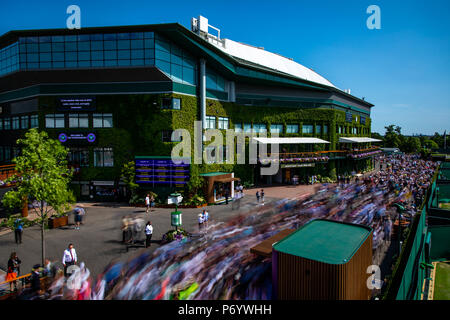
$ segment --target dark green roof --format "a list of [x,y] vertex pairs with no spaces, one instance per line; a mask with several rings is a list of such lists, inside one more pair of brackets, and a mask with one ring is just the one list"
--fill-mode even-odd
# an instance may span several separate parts
[[277,251],[296,256],[329,264],[344,264],[348,262],[357,251],[371,233],[372,229],[368,227],[359,225],[339,222],[328,220],[317,219],[308,223],[295,232],[273,245],[273,248]]

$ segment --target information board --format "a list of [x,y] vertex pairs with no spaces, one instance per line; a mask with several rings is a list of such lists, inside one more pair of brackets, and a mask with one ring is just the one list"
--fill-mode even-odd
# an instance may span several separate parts
[[60,103],[58,109],[61,111],[94,111],[96,108],[96,104],[95,97],[75,97],[71,98],[60,98],[59,101]]
[[363,125],[367,124],[366,123],[366,117],[361,116],[360,119],[360,123]]
[[139,184],[144,184],[155,187],[156,186],[179,187],[183,187],[188,183],[190,176],[190,164],[186,163],[186,159],[181,163],[177,164],[173,162],[171,158],[137,158],[135,161],[135,181]]
[[352,113],[350,112],[346,112],[346,121],[348,122],[352,122]]

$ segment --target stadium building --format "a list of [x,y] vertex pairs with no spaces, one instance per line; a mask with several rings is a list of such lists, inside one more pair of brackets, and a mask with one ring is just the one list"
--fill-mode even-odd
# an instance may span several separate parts
[[[37,127],[70,148],[69,162],[76,170],[73,181],[74,189],[79,198],[96,198],[109,197],[118,190],[125,191],[119,177],[123,163],[139,158],[160,159],[169,157],[176,142],[171,141],[171,131],[180,128],[188,129],[193,134],[195,119],[203,122],[203,128],[230,129],[246,133],[267,133],[268,138],[259,141],[265,143],[279,143],[280,170],[275,176],[259,176],[260,163],[253,165],[210,164],[190,165],[188,177],[218,173],[233,173],[230,177],[219,179],[217,184],[235,181],[237,176],[245,183],[305,183],[311,175],[334,178],[340,174],[366,170],[372,166],[372,158],[380,149],[372,146],[370,113],[373,104],[350,94],[350,90],[341,90],[316,72],[290,59],[263,49],[220,37],[220,30],[208,24],[208,20],[201,16],[191,21],[191,31],[179,24],[168,24],[83,28],[78,30],[56,29],[11,31],[0,37],[0,164],[8,164],[20,151],[15,142],[30,128]],[[187,182],[179,178],[177,183],[165,185],[171,190]],[[280,138],[270,138],[273,133],[278,134]],[[222,156],[229,151],[225,145]]]

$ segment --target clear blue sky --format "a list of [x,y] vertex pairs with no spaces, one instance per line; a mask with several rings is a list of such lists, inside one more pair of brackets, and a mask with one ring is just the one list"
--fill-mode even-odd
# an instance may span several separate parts
[[[10,30],[45,28],[66,28],[66,8],[73,3],[81,7],[81,27],[164,23],[177,22],[190,29],[190,18],[202,15],[208,18],[210,24],[221,29],[222,37],[262,47],[270,51],[279,53],[313,69],[342,89],[350,88],[353,95],[365,98],[376,106],[372,109],[373,126],[372,131],[384,133],[384,125],[395,124],[401,126],[403,134],[428,133],[450,131],[450,65],[449,61],[450,1],[409,1],[341,0],[243,1],[180,1],[176,0],[160,1],[143,1],[129,0],[123,1],[61,0],[3,1],[0,5],[0,35]],[[381,8],[381,30],[370,30],[366,27],[367,7],[374,4]]]

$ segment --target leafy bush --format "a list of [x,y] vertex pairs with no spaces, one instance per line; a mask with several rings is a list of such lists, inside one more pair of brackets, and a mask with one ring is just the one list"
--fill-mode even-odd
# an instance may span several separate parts
[[179,226],[178,230],[170,230],[163,235],[162,238],[162,243],[165,243],[170,242],[176,240],[181,241],[187,238],[188,236],[188,232],[182,228],[180,227]]
[[14,223],[17,218],[20,218],[23,224],[23,227],[26,228],[36,224],[36,222],[28,219],[25,217],[21,217],[21,214],[12,214],[14,215],[10,215],[7,219],[5,219],[0,223],[0,227],[4,227],[9,228],[12,230],[14,230]]
[[196,194],[189,199],[185,201],[183,201],[183,204],[188,205],[194,205],[196,206],[201,205],[206,203],[206,200],[202,197],[197,194]]

